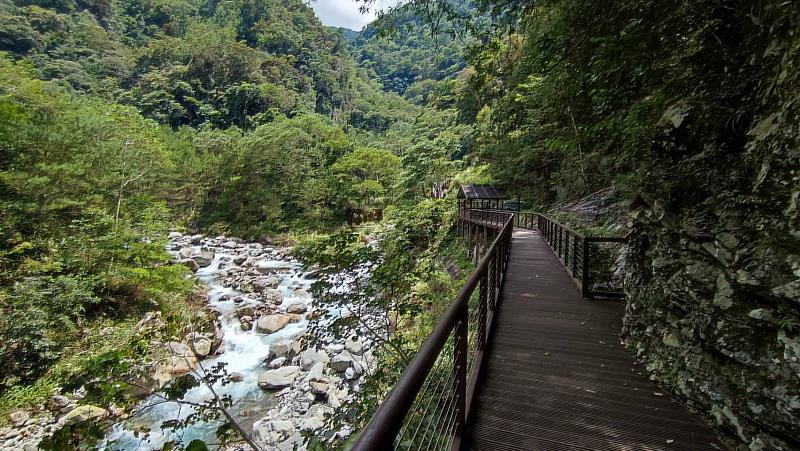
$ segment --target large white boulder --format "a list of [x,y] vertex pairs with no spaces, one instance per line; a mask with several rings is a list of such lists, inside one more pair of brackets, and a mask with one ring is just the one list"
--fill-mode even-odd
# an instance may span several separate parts
[[304,370],[308,370],[314,366],[318,363],[326,364],[330,362],[330,358],[326,352],[322,350],[308,349],[301,354],[301,360],[300,365]]
[[276,332],[284,328],[289,323],[291,319],[288,315],[278,314],[262,316],[256,323],[256,331],[260,333],[264,333],[268,334]]
[[300,370],[300,367],[296,366],[288,366],[266,371],[259,376],[258,380],[258,384],[262,389],[275,390],[290,386],[291,386]]

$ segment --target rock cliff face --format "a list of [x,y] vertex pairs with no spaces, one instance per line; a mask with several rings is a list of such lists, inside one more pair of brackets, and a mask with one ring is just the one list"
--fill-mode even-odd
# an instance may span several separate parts
[[750,64],[763,65],[761,77],[733,108],[724,109],[704,103],[680,102],[664,112],[662,142],[655,143],[652,157],[659,162],[632,211],[633,223],[626,282],[628,301],[624,331],[628,345],[646,362],[652,376],[740,441],[740,449],[800,450],[800,229],[797,216],[800,193],[800,39],[797,34],[776,29]]

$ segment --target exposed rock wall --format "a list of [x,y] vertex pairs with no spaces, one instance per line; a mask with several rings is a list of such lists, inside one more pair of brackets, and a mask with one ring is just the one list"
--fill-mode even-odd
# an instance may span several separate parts
[[800,193],[800,49],[795,10],[780,27],[773,27],[750,61],[742,59],[741,77],[755,75],[740,98],[724,108],[707,102],[680,101],[667,110],[660,125],[662,141],[652,147],[654,163],[644,189],[633,208],[632,240],[628,256],[626,285],[628,301],[624,331],[628,344],[645,362],[655,378],[740,441],[742,449],[800,450],[800,225],[797,218]]

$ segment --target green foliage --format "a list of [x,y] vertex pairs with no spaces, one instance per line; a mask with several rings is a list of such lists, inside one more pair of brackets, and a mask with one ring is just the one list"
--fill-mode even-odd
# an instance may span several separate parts
[[186,280],[184,267],[163,265],[168,261],[163,238],[168,222],[163,205],[153,200],[153,186],[171,166],[158,135],[158,127],[129,108],[83,99],[75,99],[56,87],[32,79],[30,71],[4,59],[0,61],[0,112],[0,130],[5,158],[0,165],[0,214],[3,218],[3,237],[0,243],[0,307],[3,313],[0,332],[6,338],[0,346],[0,386],[5,387],[33,381],[61,358],[64,349],[82,337],[84,321],[103,315],[117,316],[138,315],[150,302],[167,302],[186,294],[192,284]]
[[[312,288],[320,306],[329,309],[349,309],[353,314],[352,318],[328,324],[323,320],[311,325],[312,334],[319,336],[330,334],[346,337],[358,330],[366,330],[378,362],[374,372],[365,380],[354,402],[336,412],[331,421],[335,426],[340,420],[362,426],[388,390],[392,387],[436,322],[455,296],[471,266],[465,255],[464,247],[452,232],[456,206],[447,201],[426,200],[412,207],[388,210],[383,225],[375,233],[377,240],[371,244],[358,234],[346,231],[307,242],[296,250],[306,264],[321,267],[320,280]],[[343,275],[351,276],[353,281],[347,294],[331,289]],[[331,438],[324,433],[316,440],[327,449],[331,449]],[[369,268],[370,278],[356,277]],[[365,320],[368,315],[374,319]]]

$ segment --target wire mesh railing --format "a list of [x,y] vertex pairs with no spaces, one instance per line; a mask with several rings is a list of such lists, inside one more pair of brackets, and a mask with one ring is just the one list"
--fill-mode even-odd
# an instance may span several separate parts
[[498,304],[509,255],[515,215],[509,212],[476,210],[460,210],[459,215],[460,231],[463,224],[484,228],[483,237],[494,236],[493,241],[458,295],[371,419],[351,449],[357,451],[384,449],[413,450],[455,450],[460,448],[464,429],[469,419],[470,406],[477,383],[495,310]]
[[581,290],[584,298],[624,298],[622,247],[627,244],[627,237],[609,237],[585,236],[543,215],[533,213],[536,217],[535,227],[540,233],[559,259],[566,270]]

